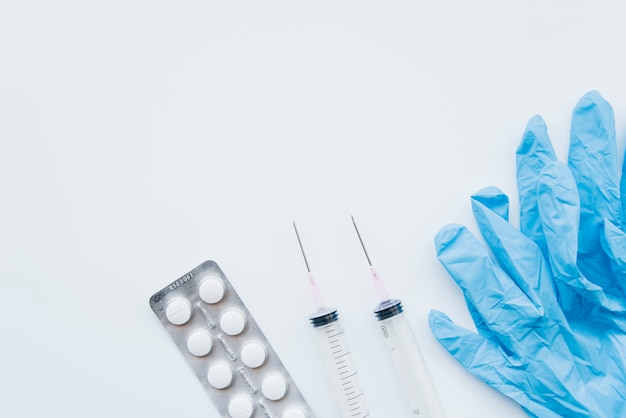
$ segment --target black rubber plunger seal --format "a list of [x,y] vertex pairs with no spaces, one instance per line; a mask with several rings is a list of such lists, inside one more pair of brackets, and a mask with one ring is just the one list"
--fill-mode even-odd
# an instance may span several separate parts
[[390,299],[382,302],[375,307],[374,312],[376,319],[380,321],[390,318],[399,314],[403,312],[403,308],[400,300],[396,299]]
[[318,327],[323,326],[329,324],[338,320],[337,308],[321,307],[312,314],[309,319],[313,327]]

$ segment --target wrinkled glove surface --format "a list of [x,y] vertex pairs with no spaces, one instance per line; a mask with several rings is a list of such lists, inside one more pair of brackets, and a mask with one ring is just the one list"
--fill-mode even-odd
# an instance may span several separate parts
[[485,188],[471,197],[474,216],[491,253],[464,226],[453,224],[443,227],[435,238],[436,252],[442,264],[463,291],[469,311],[476,325],[477,334],[455,325],[443,312],[432,311],[429,318],[432,331],[441,344],[469,371],[502,393],[517,401],[531,417],[579,417],[610,418],[626,416],[626,234],[622,231],[626,201],[626,178],[623,174],[620,186],[613,112],[611,106],[594,90],[582,97],[573,111],[568,165],[558,162],[541,117],[535,116],[529,122],[517,152],[517,176],[520,205],[520,229],[508,223],[508,197],[495,187]]

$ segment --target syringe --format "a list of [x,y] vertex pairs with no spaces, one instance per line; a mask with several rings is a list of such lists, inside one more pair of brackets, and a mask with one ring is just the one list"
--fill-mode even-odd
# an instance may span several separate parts
[[374,313],[379,323],[382,334],[390,353],[393,364],[406,393],[413,414],[423,418],[444,418],[444,413],[429,374],[426,364],[409,323],[403,312],[402,302],[398,299],[390,299],[381,279],[371,262],[353,216],[352,218],[353,224],[369,265],[376,292],[380,302],[374,309]]
[[332,382],[336,400],[339,406],[340,416],[344,418],[364,418],[370,416],[358,378],[357,373],[341,325],[338,320],[337,309],[325,306],[322,295],[314,276],[311,271],[294,221],[293,225],[304,260],[307,269],[310,287],[316,308],[309,318],[323,353],[326,366]]

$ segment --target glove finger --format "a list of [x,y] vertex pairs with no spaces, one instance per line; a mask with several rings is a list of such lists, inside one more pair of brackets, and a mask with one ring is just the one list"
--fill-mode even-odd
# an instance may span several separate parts
[[500,189],[493,186],[488,186],[471,195],[472,204],[477,201],[489,209],[494,213],[506,221],[509,221],[509,197]]
[[525,369],[519,364],[512,364],[512,359],[503,352],[496,342],[473,333],[455,324],[442,312],[434,310],[429,313],[429,325],[434,335],[439,342],[459,363],[471,373],[504,395],[516,401],[530,416],[546,418],[559,418],[560,416],[534,401],[522,390],[519,386],[529,386],[525,383],[528,379]]
[[603,233],[601,237],[601,242],[606,254],[609,257],[612,269],[616,278],[615,283],[616,287],[621,291],[621,296],[626,295],[626,235],[622,230],[618,228],[608,220],[605,220]]
[[497,337],[490,329],[482,317],[478,309],[473,305],[472,301],[465,297],[465,301],[469,312],[476,327],[478,334],[486,338],[496,341]]
[[537,244],[518,230],[492,209],[494,205],[499,209],[503,206],[500,202],[508,199],[505,194],[496,188],[482,189],[472,196],[472,206],[475,218],[482,234],[499,264],[506,273],[526,295],[539,311],[560,322],[566,323],[563,313],[557,302],[557,297],[549,267]]
[[546,246],[537,207],[537,192],[536,185],[539,174],[544,167],[557,159],[548,135],[546,125],[541,116],[537,115],[530,119],[516,153],[517,171],[517,179],[520,207],[520,231],[538,244],[545,255]]
[[539,176],[537,185],[538,201],[538,206],[543,229],[545,233],[555,276],[567,278],[581,276],[576,266],[578,243],[579,211],[580,203],[575,181],[567,167],[563,163],[555,162],[546,166]]
[[507,355],[502,352],[497,342],[471,332],[453,323],[449,317],[442,312],[433,309],[429,314],[429,325],[434,335],[439,342],[462,366],[488,384],[506,395],[512,382],[516,380],[514,369],[510,369],[511,364]]
[[[474,214],[481,231],[499,265],[535,305],[539,311],[544,313],[544,317],[559,324],[558,329],[542,333],[541,337],[554,347],[553,332],[558,332],[569,344],[570,349],[580,357],[587,357],[586,351],[576,343],[571,331],[569,324],[561,306],[549,264],[536,243],[531,240],[523,234],[512,225],[490,210],[489,204],[492,200],[497,201],[504,198],[490,199],[483,196],[479,199],[475,199],[473,195],[472,200]],[[575,305],[573,300],[569,305]]]
[[523,352],[523,340],[533,325],[541,317],[541,313],[516,284],[495,264],[486,250],[470,232],[463,226],[454,224],[443,227],[434,239],[438,257],[442,264],[462,290],[466,298],[476,310],[486,325],[494,334],[503,346],[513,352],[519,353]]
[[605,305],[607,301],[601,286],[607,283],[592,283],[583,276],[576,265],[577,257],[579,200],[575,182],[567,166],[558,162],[554,162],[545,167],[538,180],[538,195],[539,211],[549,251],[550,262],[554,278],[579,295],[596,304]]
[[[608,102],[596,91],[591,91],[582,97],[574,109],[572,118],[569,154],[569,165],[578,187],[581,208],[580,218],[579,264],[583,274],[587,275],[586,266],[597,262],[586,258],[602,252],[600,238],[604,218],[608,219],[617,226],[621,226],[621,206],[618,185],[618,163],[613,110]],[[610,268],[606,268],[606,273],[610,273]],[[607,259],[604,264],[608,267]]]

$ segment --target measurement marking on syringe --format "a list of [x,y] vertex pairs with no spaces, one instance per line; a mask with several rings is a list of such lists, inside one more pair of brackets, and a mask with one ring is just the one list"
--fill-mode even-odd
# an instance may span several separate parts
[[335,359],[340,358],[346,356],[350,354],[349,350],[348,352],[345,352],[342,354],[334,357]]

